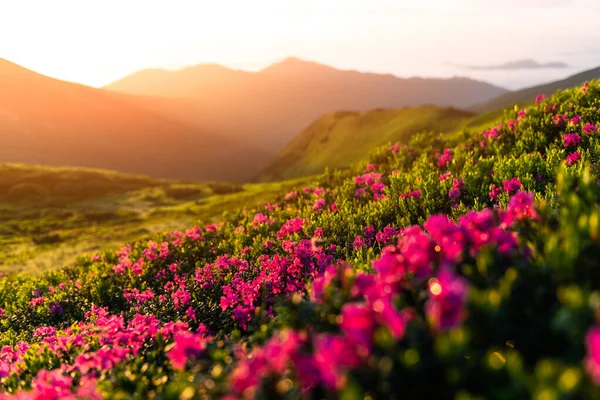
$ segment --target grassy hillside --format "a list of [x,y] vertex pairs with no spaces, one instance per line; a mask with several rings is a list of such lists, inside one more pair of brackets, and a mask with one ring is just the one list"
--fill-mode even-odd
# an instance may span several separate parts
[[11,164],[0,165],[0,272],[21,272],[38,273],[74,262],[77,257],[109,248],[116,248],[124,243],[171,229],[181,229],[202,221],[206,223],[220,219],[224,212],[244,207],[251,207],[268,200],[281,191],[300,185],[302,181],[256,185],[246,185],[217,182],[197,183],[183,181],[179,182],[99,170],[76,168],[57,168]]
[[560,93],[526,110],[512,110],[480,132],[448,140],[418,134],[405,146],[382,146],[354,167],[316,177],[305,190],[282,192],[269,204],[225,215],[219,224],[198,226],[140,241],[40,276],[13,275],[0,278],[0,386],[2,398],[36,398],[293,399],[300,398],[383,399],[401,397],[433,399],[597,399],[600,389],[600,269],[600,132],[600,81]]
[[427,104],[462,107],[487,100],[507,91],[487,83],[464,78],[441,79],[409,78],[405,79],[389,75],[340,70],[312,62],[290,58],[257,72],[236,71],[213,65],[201,65],[176,71],[147,70],[131,75],[104,88],[115,92],[174,99],[178,101],[177,107],[165,107],[159,103],[146,103],[151,111],[182,121],[187,124],[195,124],[241,143],[251,143],[274,156],[301,130],[321,115],[342,110],[364,111],[379,108],[394,108]]
[[484,113],[503,108],[510,107],[517,105],[522,106],[533,102],[537,96],[542,94],[548,96],[559,90],[583,84],[585,82],[593,79],[600,78],[600,66],[568,77],[561,80],[502,94],[488,101],[474,105],[468,108],[471,111],[478,113]]
[[394,142],[406,145],[414,134],[426,132],[435,136],[440,132],[449,137],[459,137],[465,129],[475,131],[501,117],[503,113],[502,109],[482,115],[476,115],[470,112],[451,108],[440,108],[433,105],[413,108],[395,109],[381,109],[363,112],[338,112],[322,116],[306,128],[291,142],[282,151],[273,162],[261,172],[261,180],[278,180],[310,175],[322,172],[327,168],[333,169],[344,168],[364,158],[364,154],[382,145]]
[[266,159],[266,155],[248,143],[239,144],[199,126],[182,122],[151,110],[157,102],[152,99],[129,96],[49,78],[4,60],[0,60],[0,162],[17,162],[30,164],[79,166],[117,170],[125,172],[177,179],[243,181],[256,174]]

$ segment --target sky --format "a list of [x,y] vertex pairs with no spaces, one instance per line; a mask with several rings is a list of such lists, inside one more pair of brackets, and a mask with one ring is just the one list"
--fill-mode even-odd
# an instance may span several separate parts
[[[468,76],[513,89],[556,79],[600,65],[600,32],[597,28],[597,19],[600,15],[600,0],[398,0],[163,0],[0,0],[0,57],[52,77],[99,87],[146,67],[174,69],[207,62],[217,63],[237,69],[257,70],[291,55],[344,69],[393,74],[404,77],[413,76],[436,77]],[[499,65],[521,59],[532,59],[540,63],[565,62],[568,68],[546,68],[531,70],[471,69],[467,66]]]

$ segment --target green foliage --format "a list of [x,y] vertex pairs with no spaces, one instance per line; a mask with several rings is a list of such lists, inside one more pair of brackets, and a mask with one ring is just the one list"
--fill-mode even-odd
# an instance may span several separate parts
[[269,180],[286,179],[323,172],[327,168],[344,168],[363,159],[366,153],[380,146],[393,142],[406,143],[413,135],[423,132],[425,136],[432,137],[431,133],[452,132],[469,124],[473,114],[453,108],[443,108],[432,106],[396,109],[381,109],[363,112],[337,112],[320,117],[296,137],[262,173],[262,177]]
[[[585,124],[600,125],[600,82],[569,90],[526,110],[508,110],[501,122],[478,134],[457,136],[414,135],[408,145],[376,148],[363,162],[302,181],[244,187],[243,191],[160,208],[153,216],[200,212],[205,205],[226,210],[218,224],[159,234],[152,241],[136,240],[123,249],[81,258],[74,264],[39,276],[13,275],[0,278],[0,343],[20,351],[0,385],[5,392],[53,390],[67,378],[67,392],[91,382],[93,389],[108,398],[217,398],[228,394],[235,398],[389,398],[394,397],[455,399],[598,398],[600,340],[588,340],[592,332],[600,335],[600,237],[599,134]],[[580,135],[576,146],[565,140],[566,132]],[[58,367],[60,380],[44,374]],[[440,294],[446,303],[434,303]],[[31,345],[25,351],[19,340]]]

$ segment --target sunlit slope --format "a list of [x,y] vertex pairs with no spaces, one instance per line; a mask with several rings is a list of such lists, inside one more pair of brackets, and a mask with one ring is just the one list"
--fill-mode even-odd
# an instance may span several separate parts
[[160,177],[184,179],[241,180],[248,178],[260,153],[247,146],[238,146],[233,142],[198,128],[150,111],[144,98],[135,99],[115,93],[49,78],[4,60],[0,61],[0,162],[18,162],[35,164],[77,166],[112,169],[130,173],[138,173]]
[[600,66],[568,77],[564,79],[512,92],[508,92],[492,99],[472,106],[469,110],[479,113],[489,112],[500,108],[511,107],[515,105],[522,105],[533,102],[537,96],[543,94],[547,96],[554,94],[557,90],[565,89],[582,84],[586,81],[592,80],[600,77]]
[[332,169],[345,167],[364,158],[373,148],[392,142],[406,143],[415,134],[423,132],[428,133],[452,132],[467,125],[475,117],[473,113],[453,108],[443,108],[432,106],[398,109],[381,109],[364,112],[338,112],[322,116],[300,133],[261,174],[262,179],[278,179],[302,176],[321,172],[326,168]]
[[157,233],[173,229],[182,229],[201,222],[207,223],[221,219],[223,213],[254,206],[274,198],[283,192],[302,185],[301,180],[264,184],[240,184],[221,182],[174,181],[102,170],[81,168],[48,167],[17,164],[0,164],[0,273],[13,272],[37,273],[71,263],[79,256],[121,246],[128,241],[151,237]]

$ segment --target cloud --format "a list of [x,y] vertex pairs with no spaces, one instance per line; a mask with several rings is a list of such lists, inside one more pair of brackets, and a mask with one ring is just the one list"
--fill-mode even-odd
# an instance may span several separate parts
[[471,70],[512,70],[535,69],[561,69],[570,67],[567,63],[557,61],[553,62],[541,63],[531,59],[525,59],[519,60],[506,62],[501,64],[483,65],[459,65],[459,67]]

